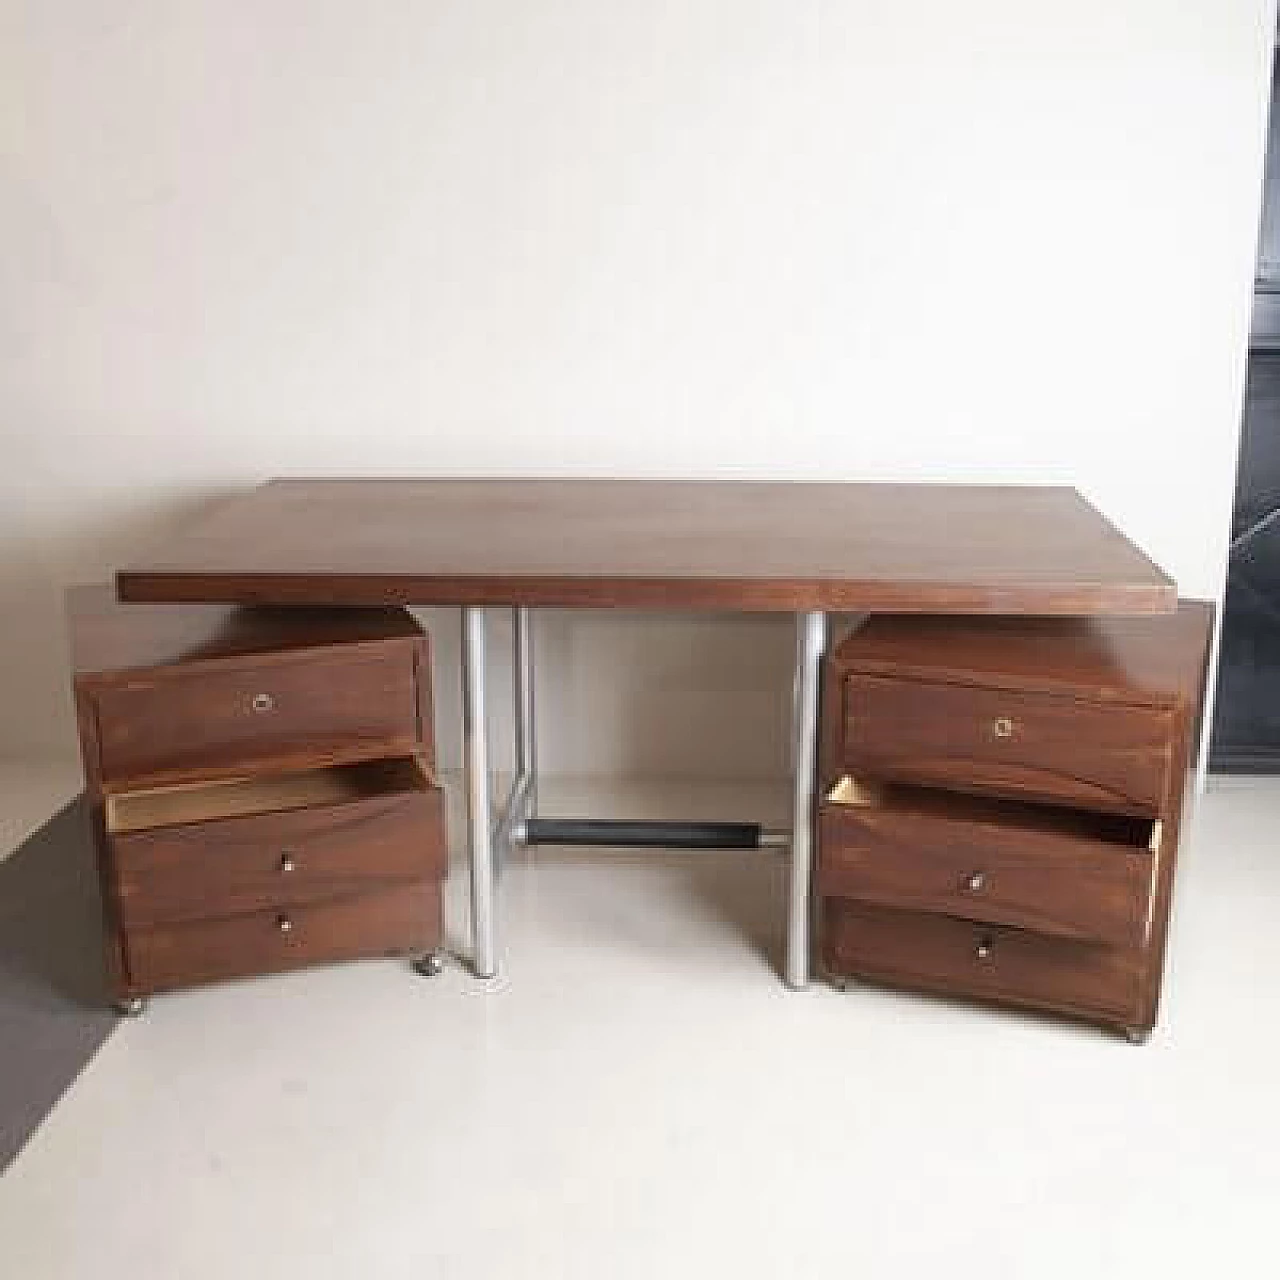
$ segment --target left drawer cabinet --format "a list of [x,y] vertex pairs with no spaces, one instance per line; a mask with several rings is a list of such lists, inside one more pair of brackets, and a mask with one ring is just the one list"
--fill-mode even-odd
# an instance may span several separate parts
[[98,856],[112,999],[132,1012],[154,991],[362,956],[408,953],[420,957],[419,972],[436,972],[442,937],[442,888],[447,865],[443,796],[435,782],[428,639],[407,611],[391,609],[269,611],[205,606],[122,605],[106,587],[72,589],[67,600],[82,758]]

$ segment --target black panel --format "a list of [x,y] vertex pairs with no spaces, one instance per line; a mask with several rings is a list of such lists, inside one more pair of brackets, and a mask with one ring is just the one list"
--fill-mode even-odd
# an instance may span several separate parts
[[1272,104],[1249,362],[1221,644],[1218,686],[1209,763],[1217,771],[1280,773],[1280,114],[1276,109],[1280,64],[1278,59],[1272,85]]
[[1255,573],[1264,572],[1265,549],[1276,550],[1268,539],[1258,545],[1258,535],[1265,532],[1280,504],[1280,351],[1250,352],[1232,528],[1232,567],[1250,565]]
[[1209,762],[1215,771],[1280,772],[1280,353],[1252,353],[1251,358],[1224,611],[1217,696]]
[[1222,620],[1222,640],[1209,766],[1219,772],[1280,773],[1280,110],[1280,58],[1276,58],[1271,78],[1271,113],[1258,245],[1257,283],[1253,295],[1253,328],[1249,340],[1249,365],[1231,531],[1231,550]]
[[1257,275],[1260,285],[1274,284],[1274,288],[1280,288],[1280,129],[1275,118],[1274,106],[1280,86],[1280,59],[1273,65],[1272,98],[1273,111],[1269,129],[1264,181],[1263,205],[1259,237]]

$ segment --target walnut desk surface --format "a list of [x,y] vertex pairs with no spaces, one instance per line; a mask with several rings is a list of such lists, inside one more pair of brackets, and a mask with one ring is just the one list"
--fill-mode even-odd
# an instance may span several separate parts
[[[120,571],[116,586],[123,601],[335,606],[403,604],[461,606],[463,710],[474,970],[486,978],[497,971],[494,876],[502,852],[516,842],[547,841],[555,824],[537,816],[531,609],[543,607],[787,612],[797,617],[793,726],[793,821],[777,838],[791,849],[785,977],[796,988],[808,982],[810,897],[820,672],[829,612],[1046,615],[1165,613],[1174,610],[1177,594],[1171,580],[1072,489],[980,486],[519,479],[288,479],[225,500],[167,540],[151,556]],[[516,776],[505,806],[495,814],[490,799],[485,605],[513,608]]]
[[117,575],[123,601],[354,605],[390,604],[713,609],[786,612],[843,611],[1069,615],[1170,612],[1177,598],[1172,581],[1071,488],[1064,487],[535,479],[387,479],[278,479],[218,505]]

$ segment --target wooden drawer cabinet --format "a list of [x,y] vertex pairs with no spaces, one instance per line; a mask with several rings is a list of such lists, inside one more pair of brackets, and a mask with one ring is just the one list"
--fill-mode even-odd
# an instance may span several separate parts
[[1052,1010],[1121,1027],[1135,1039],[1145,1038],[1156,1018],[1178,841],[1200,712],[1211,619],[1210,606],[1185,601],[1173,616],[1138,619],[933,619],[877,617],[852,633],[833,655],[825,675],[824,800],[820,808],[817,891],[822,901],[822,955],[828,973]]
[[411,952],[429,958],[422,971],[436,968],[446,850],[442,794],[434,782],[428,638],[402,609],[265,611],[203,606],[119,605],[106,587],[69,592],[68,607],[86,788],[94,816],[114,998],[129,1009],[152,991],[359,956]]

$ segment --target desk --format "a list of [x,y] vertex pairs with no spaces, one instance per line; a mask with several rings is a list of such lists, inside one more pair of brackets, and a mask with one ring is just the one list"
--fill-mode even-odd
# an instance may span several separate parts
[[[221,503],[116,577],[124,601],[459,606],[463,611],[464,728],[474,968],[482,977],[495,974],[494,849],[518,840],[535,814],[536,776],[531,609],[541,607],[784,612],[796,616],[793,807],[786,980],[799,988],[808,980],[810,890],[820,670],[831,612],[1080,615],[1170,612],[1177,602],[1173,582],[1072,489],[1055,487],[584,480],[404,479],[280,479]],[[515,615],[517,775],[505,805],[495,816],[490,805],[484,607],[512,607]]]

